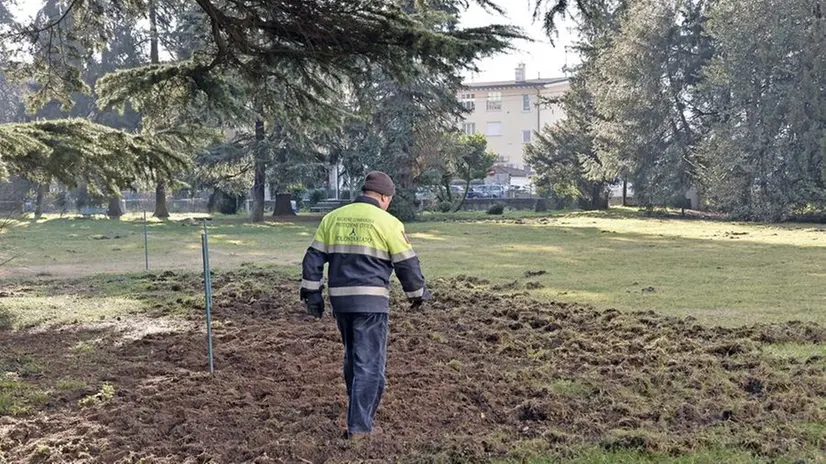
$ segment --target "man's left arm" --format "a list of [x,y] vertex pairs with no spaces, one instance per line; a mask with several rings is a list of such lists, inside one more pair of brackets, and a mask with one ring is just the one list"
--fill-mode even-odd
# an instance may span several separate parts
[[401,283],[406,296],[415,304],[425,300],[430,300],[431,297],[425,285],[425,281],[420,264],[419,259],[414,250],[406,235],[403,224],[399,223],[395,230],[391,232],[386,239],[394,269],[397,277]]

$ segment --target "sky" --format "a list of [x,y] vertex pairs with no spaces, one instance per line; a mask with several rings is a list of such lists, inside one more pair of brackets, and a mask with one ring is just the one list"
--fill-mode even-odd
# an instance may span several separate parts
[[551,46],[540,21],[533,22],[533,11],[528,0],[509,0],[497,2],[506,9],[506,16],[502,16],[497,13],[490,14],[480,7],[474,5],[461,17],[461,25],[468,27],[475,27],[493,24],[504,24],[520,27],[533,41],[518,41],[514,43],[515,49],[509,52],[481,60],[478,65],[481,72],[475,75],[468,75],[467,79],[472,82],[499,81],[514,79],[515,68],[521,63],[525,63],[527,70],[526,78],[533,79],[539,77],[564,77],[563,68],[577,63],[575,52],[566,52],[566,48],[576,39],[576,31],[569,31],[570,22],[563,23],[559,35]]
[[[563,67],[575,64],[577,59],[573,52],[565,52],[575,38],[575,32],[570,32],[567,27],[569,24],[563,23],[558,37],[552,47],[539,22],[534,22],[532,16],[533,11],[530,5],[530,0],[499,0],[499,4],[507,9],[505,17],[497,13],[490,14],[475,4],[461,16],[461,26],[475,27],[493,24],[505,24],[520,27],[533,41],[522,40],[514,42],[514,50],[481,60],[478,64],[480,72],[476,74],[468,74],[464,77],[471,82],[498,81],[514,79],[515,68],[522,62],[526,65],[527,73],[526,77],[530,79],[540,77],[564,77]],[[33,16],[43,3],[36,0],[20,0],[15,11],[20,19]]]

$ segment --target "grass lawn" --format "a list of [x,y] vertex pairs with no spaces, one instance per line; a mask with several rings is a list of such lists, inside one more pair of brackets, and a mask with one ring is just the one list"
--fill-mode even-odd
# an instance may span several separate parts
[[[826,287],[820,281],[826,274],[826,228],[808,225],[766,225],[694,220],[644,218],[632,210],[617,209],[606,212],[572,212],[547,216],[513,213],[495,219],[480,213],[464,213],[458,216],[426,215],[425,220],[406,226],[429,279],[465,275],[489,280],[491,285],[524,290],[528,281],[533,295],[553,301],[588,303],[601,308],[613,307],[623,310],[653,310],[676,316],[694,316],[703,323],[737,325],[798,319],[826,323]],[[142,224],[135,216],[120,221],[49,218],[38,221],[16,221],[0,237],[0,255],[15,258],[0,269],[0,276],[10,278],[43,276],[72,277],[102,273],[142,272],[144,266]],[[209,222],[213,267],[227,269],[250,263],[273,265],[296,272],[317,224],[310,217],[294,222],[272,222],[253,226],[239,218],[218,217]],[[151,221],[148,226],[150,269],[200,269],[200,222],[184,216],[165,222]],[[540,275],[525,277],[527,271],[546,271]]]
[[[826,360],[823,264],[826,260],[826,228],[808,225],[769,225],[643,217],[629,208],[605,212],[513,213],[494,218],[484,214],[430,215],[406,228],[440,300],[421,315],[394,306],[391,381],[384,419],[396,421],[395,433],[428,441],[427,435],[404,429],[421,425],[414,417],[436,402],[455,412],[452,421],[479,426],[485,433],[469,436],[464,428],[432,442],[427,462],[456,462],[464,450],[490,446],[503,463],[676,463],[823,462],[826,404],[821,386]],[[316,217],[254,225],[240,218],[218,217],[208,220],[215,277],[217,378],[204,377],[204,339],[199,220],[189,215],[147,224],[151,273],[144,272],[143,223],[135,216],[118,221],[50,218],[12,222],[0,235],[0,265],[0,419],[0,439],[17,436],[18,444],[0,448],[0,462],[59,462],[109,451],[141,450],[157,441],[154,430],[167,430],[176,447],[194,432],[175,417],[214,407],[199,419],[216,422],[205,430],[244,429],[239,444],[261,438],[273,449],[298,443],[302,457],[323,447],[325,452],[367,456],[307,433],[321,421],[334,427],[342,411],[339,340],[329,319],[308,322],[294,292],[301,259],[318,222]],[[628,311],[653,310],[666,315],[692,316],[703,324],[736,326],[797,320],[818,322],[821,326],[793,323],[725,331]],[[524,292],[544,301],[583,303],[627,312],[584,312],[579,306],[538,304],[516,294]],[[97,439],[113,432],[100,426],[110,419],[123,427],[114,446]],[[289,435],[327,442],[273,441],[272,433]],[[198,455],[202,450],[175,448],[182,455]],[[246,456],[245,445],[227,456]],[[35,423],[42,436],[27,436]],[[229,435],[215,443],[236,443]],[[606,424],[591,413],[605,413]]]

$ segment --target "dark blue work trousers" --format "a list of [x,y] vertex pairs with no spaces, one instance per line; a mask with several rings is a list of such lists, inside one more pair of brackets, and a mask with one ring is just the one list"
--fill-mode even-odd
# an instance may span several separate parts
[[336,313],[335,316],[344,346],[344,354],[343,371],[348,394],[347,427],[350,434],[371,433],[373,429],[373,419],[380,403],[385,386],[388,322],[388,313]]

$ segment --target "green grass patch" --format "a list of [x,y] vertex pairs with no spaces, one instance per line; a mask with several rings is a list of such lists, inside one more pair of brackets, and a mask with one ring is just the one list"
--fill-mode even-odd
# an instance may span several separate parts
[[45,370],[45,366],[38,360],[22,352],[13,349],[11,352],[0,355],[0,374],[5,373],[13,373],[21,377],[35,377],[43,374]]
[[526,439],[513,442],[510,446],[509,455],[518,462],[523,462],[538,458],[544,455],[547,455],[549,451],[549,445],[548,440],[540,438],[533,439]]
[[[791,428],[816,449],[826,449],[826,422],[813,422],[796,421],[787,425]],[[826,461],[826,456],[823,456],[823,460]],[[824,405],[824,409],[826,409],[826,405]]]
[[55,384],[55,388],[60,391],[67,392],[75,391],[80,390],[85,390],[88,386],[87,382],[77,379],[67,378],[69,379],[61,379]]
[[176,273],[167,271],[161,273],[113,275],[98,275],[73,279],[18,281],[17,286],[27,290],[8,298],[0,298],[0,330],[22,330],[31,328],[93,323],[136,314],[148,314],[154,316],[181,316],[204,307],[203,289],[200,276],[193,273]]
[[768,344],[763,347],[764,351],[769,354],[776,357],[786,359],[794,359],[800,362],[805,362],[811,359],[817,359],[820,364],[826,364],[826,344],[804,343],[806,344],[796,343],[780,343],[776,344]]
[[72,368],[78,372],[82,372],[91,368],[103,362],[109,363],[114,361],[112,353],[104,348],[99,346],[95,340],[90,340],[81,342],[70,348],[69,353],[69,361]]
[[5,374],[0,374],[0,416],[8,415],[15,416],[27,415],[41,407],[45,404],[48,399],[47,393],[28,383]]
[[115,394],[115,386],[107,382],[102,384],[99,390],[95,394],[89,395],[79,400],[78,404],[82,407],[92,407],[107,402],[113,398]]
[[[704,449],[677,456],[662,454],[645,453],[631,450],[622,450],[612,451],[596,448],[579,453],[575,458],[563,461],[573,464],[708,464],[753,464],[774,462],[778,461],[763,460],[759,459],[749,452],[735,450],[717,449]],[[535,464],[544,464],[558,461],[554,460],[544,461],[534,461]]]
[[39,444],[32,453],[31,457],[38,460],[42,460],[47,459],[53,455],[54,451],[49,445],[43,444]]
[[[601,212],[564,212],[540,213],[507,211],[494,219],[482,212],[464,212],[454,215],[428,214],[425,221],[407,224],[407,230],[429,279],[467,275],[489,280],[492,286],[515,282],[514,290],[525,291],[528,280],[537,284],[528,290],[537,298],[630,310],[654,310],[674,316],[694,316],[701,322],[728,326],[799,319],[826,323],[826,286],[820,285],[826,274],[821,267],[826,258],[826,227],[806,225],[772,225],[646,217],[628,207]],[[46,273],[56,277],[142,271],[144,265],[142,223],[132,216],[122,221],[62,219],[17,222],[3,233],[3,247],[16,250],[21,256],[6,265],[4,271],[15,276],[32,276]],[[219,269],[239,268],[246,263],[268,264],[298,275],[301,261],[317,225],[313,222],[249,224],[241,218],[216,218],[210,222],[212,264]],[[177,217],[169,222],[151,221],[149,228],[150,268],[189,270],[196,279],[201,266],[199,223]],[[131,305],[135,293],[156,292],[144,307],[158,305],[182,312],[199,301],[195,291],[179,295],[172,286],[152,286],[137,276],[94,277],[113,307]],[[43,313],[19,320],[20,308],[9,308],[11,297],[0,299],[0,328],[48,321],[55,316]],[[73,297],[66,295],[61,303],[38,300],[20,303],[28,308],[52,304],[62,307]],[[524,274],[529,271],[546,271],[529,279]],[[95,311],[81,313],[94,317]]]
[[7,299],[1,302],[3,309],[11,315],[12,329],[24,329],[39,326],[52,326],[83,323],[100,321],[108,317],[123,315],[140,311],[143,307],[140,301],[131,298],[113,297],[82,297],[75,295],[54,295],[52,296],[27,296]]
[[561,396],[574,397],[583,397],[593,393],[595,391],[592,387],[581,382],[568,380],[557,380],[549,385],[549,389],[551,392]]
[[610,450],[600,447],[584,448],[570,456],[554,456],[548,449],[548,444],[542,440],[525,440],[513,443],[512,457],[506,460],[493,462],[497,464],[556,464],[560,463],[575,464],[718,464],[722,463],[731,464],[754,464],[785,463],[792,464],[791,460],[777,460],[761,459],[747,451],[717,448],[707,448],[677,455],[673,455],[666,453],[653,453],[630,450]]
[[428,334],[428,338],[433,341],[437,343],[444,344],[448,342],[447,338],[442,333],[438,332],[432,332]]
[[14,328],[14,315],[10,309],[5,307],[0,307],[0,330],[10,330]]

